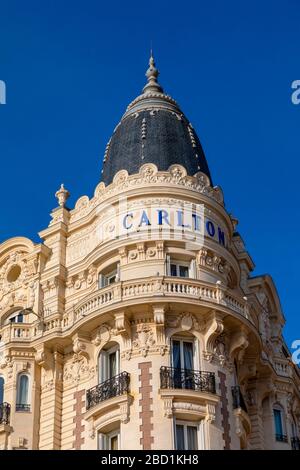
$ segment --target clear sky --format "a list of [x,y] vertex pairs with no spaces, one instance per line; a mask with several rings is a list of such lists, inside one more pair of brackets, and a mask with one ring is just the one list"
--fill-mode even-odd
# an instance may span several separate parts
[[238,228],[256,265],[255,274],[270,272],[277,285],[287,322],[285,333],[288,345],[295,339],[300,339],[299,316],[299,193],[300,107],[291,102],[291,83],[300,78],[299,46],[300,42],[300,0],[272,0],[148,1],[123,1],[105,2],[93,0],[40,1],[0,0],[0,77],[7,85],[7,105],[0,105],[0,145],[1,167],[0,204],[1,216],[0,241],[20,234],[39,241],[37,233],[48,225],[50,212],[56,205],[54,194],[62,181],[71,193],[70,206],[83,194],[91,196],[99,180],[105,146],[128,103],[138,95],[144,84],[151,39],[162,86],[177,100],[197,131],[205,151],[214,182],[223,188],[227,210],[240,220]]

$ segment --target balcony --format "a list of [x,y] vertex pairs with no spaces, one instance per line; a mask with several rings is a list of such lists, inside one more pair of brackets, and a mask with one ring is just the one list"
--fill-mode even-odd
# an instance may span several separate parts
[[0,425],[9,425],[10,423],[10,417],[11,407],[11,405],[5,402],[0,404]]
[[233,409],[237,409],[240,408],[247,413],[248,411],[242,394],[239,386],[233,386],[232,389],[233,407]]
[[292,437],[291,440],[291,446],[292,450],[300,450],[300,439],[297,437]]
[[126,372],[122,372],[122,373],[109,379],[102,383],[88,390],[86,396],[86,406],[87,410],[109,399],[123,395],[128,394],[129,392],[130,379],[130,375]]
[[185,369],[178,369],[170,367],[160,367],[160,375],[161,389],[179,389],[192,390],[202,392],[206,392],[214,394],[216,393],[215,378],[215,374],[211,372],[197,371]]
[[287,443],[288,441],[288,439],[286,435],[282,434],[280,434],[276,433],[275,435],[276,441],[281,442]]
[[[183,298],[186,300],[206,302],[218,304],[235,312],[251,321],[249,314],[247,302],[234,295],[231,290],[224,288],[219,285],[188,278],[160,277],[150,278],[118,282],[92,293],[78,303],[74,309],[73,323],[75,323],[83,317],[89,316],[103,308],[119,303],[130,302],[139,298],[144,299],[158,296],[162,296],[170,298]],[[69,320],[66,324],[70,325]]]
[[19,412],[30,412],[30,405],[28,404],[16,404],[16,411]]

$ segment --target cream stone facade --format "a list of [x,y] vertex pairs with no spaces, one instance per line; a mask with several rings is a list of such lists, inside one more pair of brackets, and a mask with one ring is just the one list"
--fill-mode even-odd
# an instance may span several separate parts
[[[141,161],[138,172],[130,173],[125,168],[117,171],[110,183],[99,182],[91,199],[83,195],[71,210],[65,206],[70,193],[62,186],[56,194],[59,206],[52,211],[49,226],[40,232],[40,245],[21,237],[9,239],[0,245],[0,400],[0,449],[153,449],[300,449],[300,417],[299,368],[293,364],[281,333],[285,321],[271,276],[250,277],[254,266],[241,237],[236,231],[237,220],[226,211],[221,188],[212,185],[209,176],[200,170],[191,176],[179,161],[162,170],[154,162]],[[128,108],[138,114],[142,105],[148,113],[173,105],[157,84],[157,70],[151,61],[145,93]],[[141,134],[147,145],[147,122],[143,121]],[[190,126],[191,146],[195,136]]]

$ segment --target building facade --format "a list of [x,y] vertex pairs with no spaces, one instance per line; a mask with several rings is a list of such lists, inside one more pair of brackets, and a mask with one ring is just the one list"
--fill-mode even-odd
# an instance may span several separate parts
[[158,72],[151,56],[144,91],[130,104],[106,147],[101,180],[91,198],[83,195],[71,210],[67,206],[68,192],[63,186],[57,191],[58,207],[52,211],[50,225],[39,233],[42,242],[38,244],[21,237],[9,239],[0,245],[0,449],[143,449],[147,450],[188,449],[299,449],[300,401],[300,376],[282,337],[284,318],[274,283],[269,275],[250,277],[254,265],[236,228],[238,221],[225,210],[222,189],[213,185],[203,150],[195,130],[172,98],[164,93],[157,80]]

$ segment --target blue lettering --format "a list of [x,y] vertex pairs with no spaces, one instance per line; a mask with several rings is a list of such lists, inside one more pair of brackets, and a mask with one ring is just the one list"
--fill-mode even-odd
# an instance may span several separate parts
[[211,221],[207,221],[206,223],[206,227],[208,234],[212,237],[216,236],[215,235],[215,229],[214,225]]
[[171,226],[170,225],[168,218],[168,212],[165,210],[157,210],[158,214],[158,225],[163,225],[163,220],[167,225]]
[[177,225],[184,228],[190,228],[192,227],[188,224],[184,224],[183,219],[183,213],[184,215],[183,211],[177,211],[178,219],[178,223]]
[[196,231],[200,231],[201,217],[196,214],[192,214],[192,217],[194,226],[194,230]]
[[148,226],[151,225],[151,224],[147,215],[145,211],[143,211],[142,214],[139,225],[140,228],[143,224]]
[[219,228],[221,227],[218,227],[218,235],[219,243],[223,246],[225,246],[225,236],[224,232]]
[[130,213],[126,215],[125,216],[123,220],[123,227],[127,230],[129,230],[132,226],[133,224],[132,223],[128,225],[127,224],[127,220],[129,217],[133,218],[133,214],[131,213]]

